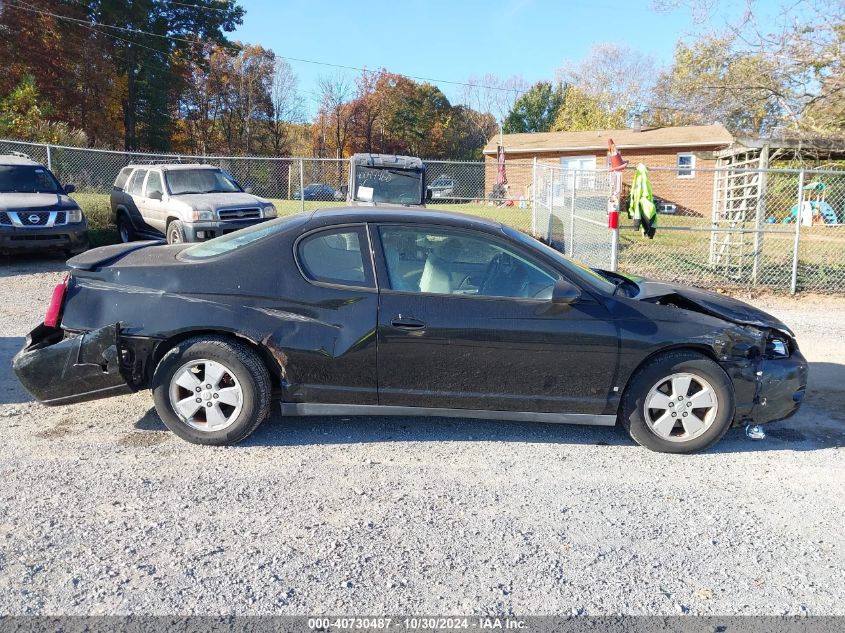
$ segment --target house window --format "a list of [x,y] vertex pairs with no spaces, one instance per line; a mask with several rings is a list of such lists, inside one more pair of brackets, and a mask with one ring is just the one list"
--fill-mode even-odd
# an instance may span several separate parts
[[695,166],[695,158],[694,154],[688,153],[677,154],[677,178],[693,178],[695,174],[694,170]]
[[565,170],[565,185],[567,190],[571,189],[574,184],[577,189],[595,189],[595,175],[597,159],[596,155],[589,155],[586,156],[561,157],[560,160],[561,167]]

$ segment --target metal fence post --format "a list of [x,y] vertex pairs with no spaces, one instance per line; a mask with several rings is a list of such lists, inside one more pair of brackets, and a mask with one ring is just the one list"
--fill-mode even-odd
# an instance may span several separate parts
[[52,165],[52,161],[51,148],[50,144],[46,144],[46,158],[48,170],[53,171]]
[[535,155],[533,159],[532,168],[531,190],[532,218],[532,235],[537,236],[537,210],[536,205],[537,191],[536,187],[537,179],[537,159]]
[[795,223],[796,225],[795,229],[791,283],[791,294],[796,294],[797,288],[797,280],[799,253],[800,231],[802,211],[804,197],[803,190],[805,174],[804,169],[799,172],[798,191],[798,203]]
[[554,170],[550,170],[547,188],[548,218],[547,218],[545,231],[546,235],[546,240],[549,245],[553,245],[553,232],[554,210],[554,203],[553,198],[555,174]]
[[572,177],[565,180],[571,180],[571,197],[570,220],[569,234],[570,254],[569,252],[570,257],[574,257],[575,235],[575,221],[576,199],[576,192],[577,170],[571,170],[569,173]]
[[769,146],[765,144],[761,151],[759,162],[760,170],[758,174],[758,195],[757,206],[755,212],[755,231],[753,243],[752,283],[752,287],[756,287],[760,270],[760,262],[763,239],[763,235],[762,231],[766,207],[767,183],[767,177],[769,150]]
[[305,210],[304,185],[304,161],[301,157],[299,160],[300,175],[300,189],[299,191],[300,195],[301,207],[301,211],[304,212]]
[[619,233],[618,221],[617,223],[617,227],[611,230],[611,243],[610,266],[610,272],[616,272],[618,267],[618,255]]

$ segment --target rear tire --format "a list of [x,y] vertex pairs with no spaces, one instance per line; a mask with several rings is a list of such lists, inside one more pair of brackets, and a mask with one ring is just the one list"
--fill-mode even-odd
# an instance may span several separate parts
[[191,443],[207,445],[232,445],[248,437],[269,415],[271,396],[271,382],[267,368],[255,352],[245,344],[229,338],[214,336],[190,338],[180,343],[166,353],[156,368],[152,383],[154,400],[157,412],[167,427],[181,438]]
[[630,380],[621,404],[621,423],[636,443],[655,451],[669,453],[690,453],[706,449],[721,439],[730,427],[735,413],[734,389],[730,378],[718,364],[702,354],[690,351],[661,353],[639,369]]
[[177,219],[170,222],[167,228],[167,244],[173,244],[182,243],[187,241],[187,239],[183,223]]
[[117,218],[117,229],[122,243],[127,243],[132,241],[136,238],[134,229],[128,216],[122,211]]

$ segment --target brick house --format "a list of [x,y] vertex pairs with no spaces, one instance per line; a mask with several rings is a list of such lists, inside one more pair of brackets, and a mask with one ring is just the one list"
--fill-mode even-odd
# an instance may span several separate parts
[[[674,205],[675,213],[708,217],[712,209],[714,178],[711,169],[715,168],[717,159],[716,152],[734,144],[735,138],[720,123],[715,125],[564,132],[506,134],[501,137],[505,149],[506,165],[509,184],[509,196],[531,198],[531,171],[526,162],[534,159],[581,171],[602,170],[607,168],[607,140],[612,138],[622,155],[634,167],[641,162],[649,168],[654,196],[665,205]],[[497,135],[487,143],[483,151],[485,158],[485,184],[489,192],[495,182],[497,148],[501,138]],[[634,170],[626,170],[623,177],[623,185],[629,185]]]

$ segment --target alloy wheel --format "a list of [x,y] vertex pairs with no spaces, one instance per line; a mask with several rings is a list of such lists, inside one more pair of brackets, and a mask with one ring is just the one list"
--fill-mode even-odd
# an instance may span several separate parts
[[647,394],[644,403],[645,420],[654,433],[666,441],[681,442],[688,441],[700,436],[711,427],[717,416],[719,404],[717,395],[711,384],[702,377],[691,373],[676,373],[659,380]]
[[197,430],[208,432],[217,432],[225,429],[234,423],[240,413],[243,402],[243,389],[232,371],[220,362],[204,359],[190,361],[179,368],[173,375],[170,382],[169,395],[172,408],[182,421]]

